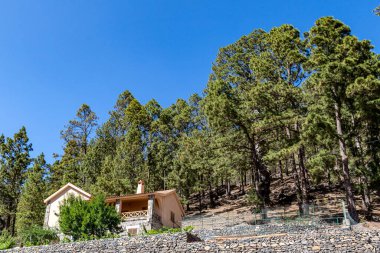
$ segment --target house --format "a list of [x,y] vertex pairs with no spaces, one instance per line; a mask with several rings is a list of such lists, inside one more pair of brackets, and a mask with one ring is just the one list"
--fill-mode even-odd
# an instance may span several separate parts
[[[166,190],[147,193],[144,192],[144,183],[141,179],[138,184],[136,194],[117,196],[111,196],[106,198],[106,203],[115,207],[116,211],[120,214],[122,222],[121,225],[124,231],[133,234],[141,234],[144,230],[157,229],[163,227],[181,227],[182,219],[185,213],[178,196],[175,190]],[[85,200],[89,200],[92,195],[70,183],[69,183],[47,198],[44,202],[47,206],[46,208],[44,226],[48,228],[52,228],[59,229],[59,208],[65,198],[66,200],[70,195],[77,196]]]
[[144,182],[140,180],[135,194],[119,196],[111,196],[106,198],[107,203],[114,206],[121,217],[123,223],[121,223],[123,230],[131,234],[139,234],[145,230],[156,229],[163,227],[181,227],[182,219],[184,217],[185,213],[175,189],[169,190],[157,191],[149,193],[144,193]]
[[63,204],[64,200],[71,196],[79,197],[84,200],[88,200],[91,198],[91,194],[90,194],[70,183],[68,183],[46,199],[45,198],[44,202],[47,206],[46,207],[44,223],[44,227],[49,228],[59,229],[59,224],[58,222],[60,209],[60,205]]

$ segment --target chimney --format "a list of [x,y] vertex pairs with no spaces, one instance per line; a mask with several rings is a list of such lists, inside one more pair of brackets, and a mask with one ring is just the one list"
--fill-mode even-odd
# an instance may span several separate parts
[[144,184],[143,180],[139,180],[137,188],[136,194],[140,194],[144,193]]

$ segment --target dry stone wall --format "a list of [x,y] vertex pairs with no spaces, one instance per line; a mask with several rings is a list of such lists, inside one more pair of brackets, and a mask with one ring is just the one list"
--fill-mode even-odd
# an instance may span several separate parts
[[[128,238],[109,239],[35,247],[23,248],[8,250],[1,253],[30,253],[61,252],[65,253],[72,252],[105,252],[109,253],[124,252],[232,252],[342,252],[380,252],[380,239],[378,231],[354,231],[347,229],[326,226],[321,228],[315,227],[306,226],[302,227],[298,227],[293,230],[287,228],[287,232],[276,227],[273,234],[257,232],[258,228],[253,228],[250,232],[246,227],[232,228],[230,235],[225,231],[203,231],[196,231],[192,233],[197,237],[184,233],[147,236],[139,236]],[[240,229],[245,232],[240,233]]]

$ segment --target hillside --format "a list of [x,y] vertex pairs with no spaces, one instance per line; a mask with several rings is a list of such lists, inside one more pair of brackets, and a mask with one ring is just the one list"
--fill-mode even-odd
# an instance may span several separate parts
[[[210,201],[208,191],[202,198],[202,212],[199,211],[199,194],[193,194],[190,199],[190,209],[185,211],[188,219],[201,216],[204,217],[209,217],[229,214],[230,216],[244,214],[251,214],[251,207],[247,200],[248,191],[253,187],[249,183],[245,187],[245,193],[241,192],[240,186],[232,185],[231,196],[228,196],[225,191],[225,187],[214,188],[213,192],[215,207],[210,207]],[[312,186],[310,190],[310,205],[314,206],[312,211],[317,215],[326,218],[342,216],[342,200],[345,201],[344,190],[342,186],[335,185],[331,187],[324,183],[317,186]],[[270,212],[282,212],[285,208],[285,215],[291,217],[297,216],[298,209],[296,192],[293,178],[288,176],[283,179],[275,179],[271,185],[271,193],[270,195],[272,202],[268,208]],[[380,198],[376,195],[372,195],[373,205],[373,220],[376,221],[380,220]],[[364,213],[362,209],[360,196],[356,195],[355,198],[358,211],[362,220],[364,219]]]

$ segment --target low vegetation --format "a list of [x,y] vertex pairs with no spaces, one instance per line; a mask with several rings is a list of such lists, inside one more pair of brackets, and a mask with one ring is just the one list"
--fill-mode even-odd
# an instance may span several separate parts
[[20,240],[22,245],[26,246],[30,246],[45,245],[53,243],[58,243],[59,239],[57,235],[57,231],[52,230],[48,229],[43,229],[42,227],[38,226],[32,226],[28,228],[23,230],[18,233],[19,240]]
[[18,233],[17,237],[12,236],[7,230],[3,230],[0,236],[0,250],[7,249],[11,248],[16,245],[25,246],[30,246],[45,245],[59,242],[59,239],[57,235],[57,231],[52,230],[43,228],[39,226],[33,226],[26,228]]
[[16,239],[10,235],[8,231],[7,230],[3,230],[0,234],[0,250],[8,249],[13,247],[16,243]]
[[120,217],[114,207],[110,206],[105,203],[104,197],[98,196],[89,201],[85,201],[79,198],[72,197],[66,200],[60,209],[59,224],[61,231],[66,235],[72,237],[73,241],[80,240],[86,240],[113,237],[113,234],[118,233],[120,230],[119,223],[120,225]]
[[175,228],[163,227],[159,229],[154,230],[149,230],[144,233],[147,235],[153,235],[158,234],[173,233],[186,232],[190,232],[195,228],[191,226],[187,226],[183,228]]

